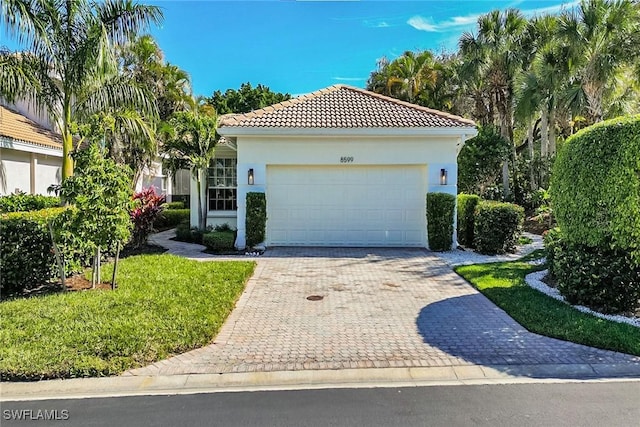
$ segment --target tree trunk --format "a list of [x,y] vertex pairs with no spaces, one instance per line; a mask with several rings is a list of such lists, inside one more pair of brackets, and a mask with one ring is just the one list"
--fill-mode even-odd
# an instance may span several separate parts
[[[510,156],[513,160],[515,165],[516,154],[512,136],[513,129],[511,121],[510,106],[511,101],[509,95],[499,90],[496,94],[496,105],[498,109],[500,129],[501,136],[509,142],[511,151]],[[505,200],[511,195],[511,191],[509,181],[509,156],[504,160],[502,169],[503,193]]]
[[62,138],[63,147],[62,178],[63,182],[67,178],[73,175],[73,160],[71,157],[71,153],[73,150],[73,137],[70,131],[69,126],[71,122],[71,105],[69,96],[65,94],[65,98],[63,102],[63,115]]
[[534,164],[534,159],[535,155],[534,148],[534,123],[529,122],[527,130],[527,146],[530,159],[530,164],[529,168],[530,176],[530,188],[535,191],[537,188],[535,177]]
[[101,249],[99,245],[97,248],[97,283],[100,284],[101,282]]
[[53,229],[50,221],[47,221],[47,225],[49,230],[52,241],[56,263],[58,267],[59,275],[61,282],[63,292],[67,290],[65,284],[65,277],[64,262],[60,251],[55,241]]
[[556,151],[556,131],[555,133],[556,112],[555,107],[551,107],[549,114],[548,127],[549,125],[548,136],[548,144],[549,142],[548,151],[548,155],[554,156]]
[[541,157],[544,161],[548,156],[549,141],[548,122],[548,115],[546,109],[543,108],[541,118]]
[[97,272],[97,248],[95,252],[94,251],[93,262],[92,270],[91,283],[92,289],[94,289],[96,284]]
[[117,286],[116,283],[116,279],[118,266],[120,250],[120,242],[118,241],[117,245],[115,258],[113,272],[112,276],[111,285],[112,290],[115,290]]
[[206,229],[206,214],[204,211],[202,200],[202,170],[197,170],[197,187],[198,205],[198,209],[199,227],[202,231]]

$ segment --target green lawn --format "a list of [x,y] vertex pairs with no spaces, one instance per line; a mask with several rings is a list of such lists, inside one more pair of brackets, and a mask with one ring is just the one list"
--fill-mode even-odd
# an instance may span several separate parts
[[599,348],[640,355],[640,328],[625,324],[605,320],[586,314],[529,287],[523,280],[528,273],[545,268],[540,266],[533,266],[525,262],[528,259],[534,259],[542,254],[538,253],[518,261],[455,267],[455,271],[469,282],[528,330],[544,335]]
[[[114,291],[92,291],[59,293],[25,299],[10,300],[0,303],[0,380],[24,380],[115,375],[131,368],[138,367],[208,344],[216,335],[244,288],[255,267],[255,262],[198,262],[170,255],[136,255],[121,261],[118,273],[118,289]],[[111,266],[106,265],[102,277],[110,277]]]

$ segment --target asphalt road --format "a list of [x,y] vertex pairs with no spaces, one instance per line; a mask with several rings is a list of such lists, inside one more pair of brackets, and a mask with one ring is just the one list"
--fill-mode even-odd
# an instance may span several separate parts
[[[139,397],[127,397],[2,403],[1,427],[34,425],[41,426],[338,426],[598,426],[640,426],[640,382],[460,386],[407,388],[339,389],[293,391],[249,392]],[[19,414],[28,418],[45,417],[45,409],[48,415],[67,420],[9,420]]]

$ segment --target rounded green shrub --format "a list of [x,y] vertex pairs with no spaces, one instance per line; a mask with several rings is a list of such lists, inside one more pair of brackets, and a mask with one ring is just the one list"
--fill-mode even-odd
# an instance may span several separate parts
[[637,265],[640,265],[640,114],[602,122],[582,130],[568,139],[559,152],[553,168],[551,187],[551,198],[554,211],[563,239],[569,243],[601,248],[619,249],[628,252]]
[[456,196],[445,193],[428,193],[426,199],[428,241],[430,250],[435,251],[446,251],[451,250],[453,242],[454,215],[456,200]]
[[463,245],[469,247],[473,246],[474,234],[475,209],[481,199],[478,195],[464,194],[458,194],[457,201],[457,219],[458,241]]
[[558,289],[569,303],[587,306],[597,311],[605,313],[621,313],[634,312],[640,304],[640,267],[635,265],[629,253],[620,249],[613,249],[606,247],[594,247],[566,241],[557,229],[549,231],[545,237],[545,246],[550,275],[556,280]]
[[491,201],[482,201],[478,203],[475,211],[474,234],[474,244],[478,252],[484,254],[501,254],[507,252],[513,252],[522,229],[524,218],[524,209],[520,206],[510,203]]
[[184,222],[188,222],[190,218],[190,209],[164,209],[158,216],[155,220],[153,224],[154,228],[158,230],[163,230],[172,228],[177,227],[180,223]]

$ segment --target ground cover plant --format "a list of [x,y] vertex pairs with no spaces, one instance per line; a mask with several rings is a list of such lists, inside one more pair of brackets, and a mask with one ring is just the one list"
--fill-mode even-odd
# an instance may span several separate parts
[[[37,297],[10,300],[0,303],[0,380],[28,380],[115,375],[132,368],[143,366],[158,360],[208,344],[214,338],[233,307],[255,267],[254,262],[199,262],[170,255],[139,255],[122,260],[118,266],[118,289],[58,293]],[[112,264],[104,265],[104,273],[109,275]]]
[[536,251],[533,255],[514,262],[505,262],[486,264],[480,264],[456,267],[455,271],[527,329],[538,334],[599,348],[623,352],[640,356],[640,328],[625,324],[613,322],[580,312],[569,305],[554,299],[528,286],[525,282],[525,276],[532,272],[546,267],[529,265],[526,261],[542,256],[542,251]]

